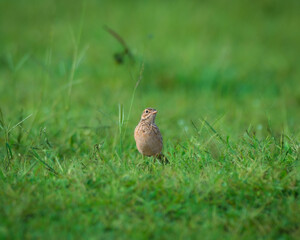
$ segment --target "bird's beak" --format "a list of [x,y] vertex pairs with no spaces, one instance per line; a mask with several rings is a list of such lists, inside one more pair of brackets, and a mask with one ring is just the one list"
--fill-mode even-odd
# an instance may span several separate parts
[[155,114],[159,111],[155,110],[151,113],[154,114]]

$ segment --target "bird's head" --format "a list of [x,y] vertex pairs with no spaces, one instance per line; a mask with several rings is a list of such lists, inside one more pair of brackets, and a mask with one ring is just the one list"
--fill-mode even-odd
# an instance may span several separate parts
[[150,123],[154,123],[157,112],[157,110],[152,108],[146,108],[143,112],[141,116],[141,121],[149,122]]

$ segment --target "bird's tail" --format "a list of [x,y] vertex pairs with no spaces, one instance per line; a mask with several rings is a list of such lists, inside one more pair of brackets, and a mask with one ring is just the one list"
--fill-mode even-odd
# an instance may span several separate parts
[[160,153],[157,157],[159,161],[163,164],[169,164],[169,160],[167,158],[164,154]]

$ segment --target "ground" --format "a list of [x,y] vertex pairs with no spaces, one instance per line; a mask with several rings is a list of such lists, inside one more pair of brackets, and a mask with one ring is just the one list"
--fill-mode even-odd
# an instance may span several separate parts
[[[299,1],[236,1],[91,1],[29,1],[0,1],[0,34],[0,239],[235,239],[300,239],[300,204],[299,128],[300,110]],[[164,153],[171,162],[166,166],[140,155],[135,147],[133,132],[145,107],[152,107],[158,110],[157,123],[164,137]],[[123,45],[103,27],[112,29],[125,40],[133,57],[122,55]]]

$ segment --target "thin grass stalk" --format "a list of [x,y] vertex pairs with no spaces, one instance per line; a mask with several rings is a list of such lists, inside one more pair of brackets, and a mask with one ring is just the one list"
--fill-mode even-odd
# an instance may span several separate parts
[[128,124],[130,117],[132,109],[133,104],[136,91],[141,81],[143,76],[144,66],[144,62],[143,62],[140,69],[139,77],[135,85],[132,95],[129,109],[128,114],[127,120],[126,121],[124,133],[123,137],[125,138],[125,137],[127,130]]
[[120,157],[122,157],[123,143],[122,133],[124,122],[124,117],[125,119],[124,112],[124,106],[121,104],[119,104],[119,120],[118,124],[119,128],[119,134],[120,140],[119,153]]

